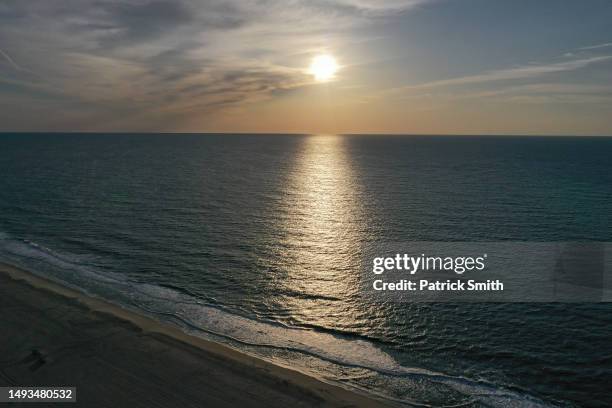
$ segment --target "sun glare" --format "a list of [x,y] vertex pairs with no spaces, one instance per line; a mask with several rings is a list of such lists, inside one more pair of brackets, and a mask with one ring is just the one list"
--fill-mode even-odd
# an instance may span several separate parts
[[309,68],[309,73],[314,76],[315,80],[320,82],[324,82],[333,79],[335,75],[339,68],[335,58],[330,55],[319,55],[314,57]]

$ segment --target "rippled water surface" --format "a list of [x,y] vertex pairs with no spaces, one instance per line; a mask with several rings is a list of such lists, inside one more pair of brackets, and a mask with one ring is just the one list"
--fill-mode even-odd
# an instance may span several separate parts
[[612,138],[553,138],[227,135],[0,135],[0,259],[23,267],[170,322],[197,334],[315,375],[411,404],[437,406],[611,406],[609,382],[612,377],[612,304],[365,304],[358,292],[360,255],[367,246],[382,242],[433,241],[612,241]]

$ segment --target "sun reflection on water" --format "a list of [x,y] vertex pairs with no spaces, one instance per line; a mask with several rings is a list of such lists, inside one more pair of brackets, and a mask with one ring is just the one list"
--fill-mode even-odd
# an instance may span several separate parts
[[344,136],[311,136],[305,138],[297,155],[294,169],[289,176],[283,198],[280,229],[281,233],[283,266],[284,275],[276,283],[283,286],[283,292],[289,294],[283,301],[283,307],[292,318],[299,321],[325,327],[351,327],[355,322],[355,301],[359,288],[360,252],[363,231],[362,214],[359,202],[360,186],[351,165],[350,158],[346,150],[346,142]]

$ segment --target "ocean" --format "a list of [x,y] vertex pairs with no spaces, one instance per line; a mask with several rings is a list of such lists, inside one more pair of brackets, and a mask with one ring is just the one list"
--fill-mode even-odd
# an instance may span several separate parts
[[366,303],[360,295],[357,270],[363,250],[378,243],[424,241],[498,242],[503,241],[540,242],[612,241],[612,138],[560,137],[326,135],[168,134],[0,134],[0,260],[177,326],[188,332],[341,385],[416,406],[482,406],[505,407],[557,406],[612,407],[612,303]]

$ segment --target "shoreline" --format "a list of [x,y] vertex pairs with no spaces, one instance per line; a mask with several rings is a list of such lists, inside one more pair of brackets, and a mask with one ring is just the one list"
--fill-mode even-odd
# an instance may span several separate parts
[[[1,341],[2,361],[15,361],[10,366],[0,365],[0,381],[3,385],[60,385],[43,381],[62,381],[78,386],[77,401],[89,406],[149,406],[153,402],[158,406],[188,405],[223,406],[284,406],[295,403],[299,406],[353,407],[394,407],[394,403],[328,383],[298,371],[269,362],[215,342],[190,335],[179,329],[98,298],[92,297],[9,264],[0,263],[0,280],[6,281],[0,287],[0,331],[11,334]],[[101,388],[108,392],[101,401],[98,394]],[[97,382],[88,396],[89,381]],[[180,403],[172,398],[180,390]],[[170,382],[169,389],[164,389],[164,382]],[[68,348],[75,349],[70,353],[63,353]],[[134,395],[140,395],[143,400],[134,399]],[[62,311],[59,316],[52,316],[58,310]]]

